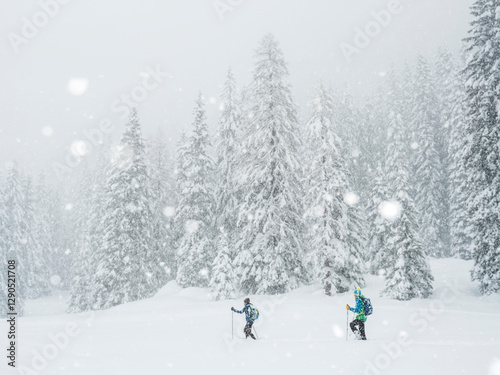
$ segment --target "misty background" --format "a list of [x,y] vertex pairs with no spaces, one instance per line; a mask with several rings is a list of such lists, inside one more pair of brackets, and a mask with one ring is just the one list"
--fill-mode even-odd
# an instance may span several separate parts
[[[23,18],[30,20],[42,9],[38,1],[17,2],[4,0],[0,6],[1,59],[0,152],[1,166],[15,159],[29,173],[46,172],[48,181],[56,181],[52,166],[54,162],[63,163],[73,143],[85,139],[84,132],[97,128],[102,119],[110,119],[114,127],[113,140],[118,142],[126,120],[112,109],[113,103],[139,85],[147,75],[148,67],[157,68],[168,75],[156,89],[148,91],[147,99],[137,105],[145,136],[153,136],[160,126],[169,140],[173,151],[180,132],[192,124],[192,111],[197,94],[200,90],[208,104],[208,120],[213,132],[219,115],[219,98],[228,67],[232,68],[240,88],[249,83],[255,47],[268,31],[274,34],[288,61],[292,86],[302,124],[309,114],[307,103],[312,99],[319,79],[341,86],[348,86],[358,101],[372,89],[393,63],[400,69],[405,61],[412,63],[417,53],[432,59],[440,46],[447,46],[456,56],[469,27],[471,0],[439,0],[400,1],[401,9],[361,53],[353,55],[351,62],[346,59],[340,47],[342,43],[353,44],[357,28],[363,29],[373,17],[372,13],[386,9],[391,1],[383,0],[316,0],[312,2],[283,0],[262,0],[242,1],[240,5],[230,6],[228,1],[197,0],[160,2],[152,1],[113,0],[104,2],[71,0],[65,5],[25,44],[20,44],[17,54],[8,38],[10,32],[22,36]],[[215,7],[220,4],[233,8],[221,15]]]

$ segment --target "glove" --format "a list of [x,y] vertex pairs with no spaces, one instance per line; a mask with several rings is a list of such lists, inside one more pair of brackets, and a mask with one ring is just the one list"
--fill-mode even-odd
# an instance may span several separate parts
[[346,309],[349,310],[350,310],[350,306],[348,305],[346,305]]
[[231,311],[235,311],[234,307],[231,307]]

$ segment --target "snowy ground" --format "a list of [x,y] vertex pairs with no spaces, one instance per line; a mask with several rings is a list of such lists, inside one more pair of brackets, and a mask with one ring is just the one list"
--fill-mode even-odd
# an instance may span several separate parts
[[[256,326],[260,341],[242,340],[243,315],[234,314],[235,339],[231,340],[231,306],[243,308],[242,297],[236,301],[211,302],[204,289],[181,289],[172,282],[151,299],[121,306],[93,314],[64,314],[66,295],[56,295],[46,299],[27,301],[29,315],[19,321],[18,366],[23,366],[22,371],[4,371],[7,359],[3,356],[1,374],[89,374],[221,374],[414,374],[500,374],[500,295],[481,297],[469,279],[471,263],[453,259],[431,261],[436,280],[434,298],[427,300],[400,302],[378,297],[383,278],[370,277],[363,293],[372,299],[375,311],[367,323],[368,342],[346,340],[346,303],[354,304],[351,293],[330,298],[324,296],[317,287],[305,287],[283,296],[249,296],[262,314]],[[1,337],[5,340],[8,325],[2,320],[0,327]]]

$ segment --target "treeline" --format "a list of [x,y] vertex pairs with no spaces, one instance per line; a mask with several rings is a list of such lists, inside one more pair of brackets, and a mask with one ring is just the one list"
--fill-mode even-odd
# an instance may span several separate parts
[[[473,9],[475,19],[462,56],[457,60],[445,49],[440,49],[432,63],[419,55],[413,64],[387,72],[375,91],[356,101],[348,93],[319,82],[316,96],[310,103],[308,123],[300,124],[288,79],[288,70],[282,52],[271,35],[265,37],[258,48],[251,82],[240,91],[230,70],[222,93],[220,118],[215,136],[209,134],[202,94],[195,103],[191,128],[182,134],[173,154],[161,134],[147,142],[142,137],[139,116],[133,110],[119,146],[102,145],[95,164],[86,166],[72,213],[71,246],[73,257],[70,311],[101,309],[151,296],[172,279],[184,287],[210,287],[215,300],[246,294],[282,294],[305,283],[320,282],[328,296],[363,285],[367,272],[386,277],[385,295],[402,300],[431,296],[433,279],[427,257],[473,259],[472,279],[478,281],[484,295],[500,290],[499,224],[500,168],[500,128],[497,117],[500,50],[494,8],[490,3],[477,2]],[[10,174],[5,181],[3,206],[14,200],[5,194],[14,194]],[[2,231],[11,224],[15,210],[3,208]],[[9,249],[11,235],[3,237],[2,249]],[[24,255],[22,246],[12,250]]]
[[67,235],[63,218],[65,214],[63,205],[57,192],[46,184],[45,177],[42,173],[35,182],[31,176],[24,173],[16,163],[11,163],[7,168],[6,176],[0,179],[0,266],[2,270],[0,276],[0,316],[7,317],[7,283],[8,279],[7,266],[9,260],[15,260],[15,298],[15,310],[19,316],[23,316],[25,299],[42,297],[57,289],[68,289],[70,273],[64,271],[68,262],[70,252],[66,246],[68,242]]

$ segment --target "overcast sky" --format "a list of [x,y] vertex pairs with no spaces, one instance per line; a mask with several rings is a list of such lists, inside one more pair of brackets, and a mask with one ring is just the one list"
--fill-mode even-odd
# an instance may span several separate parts
[[[50,175],[53,163],[64,163],[69,148],[102,122],[114,128],[114,139],[118,142],[124,123],[122,114],[127,105],[121,96],[128,95],[135,97],[145,135],[154,135],[158,126],[175,142],[181,130],[189,127],[192,121],[192,110],[198,91],[202,92],[208,103],[211,129],[215,128],[218,115],[219,97],[228,67],[231,66],[240,87],[249,82],[254,52],[260,39],[268,32],[273,33],[281,46],[289,65],[294,94],[302,119],[309,113],[306,104],[313,96],[316,83],[320,78],[340,85],[346,81],[356,94],[369,91],[380,76],[394,63],[399,66],[419,53],[431,58],[442,44],[457,53],[469,28],[471,0],[405,0],[397,7],[398,0],[163,0],[60,0],[58,8],[53,5],[56,0],[27,1],[2,0],[0,6],[0,69],[0,170],[11,160],[17,159],[25,169],[35,173],[43,169]],[[347,59],[340,46],[353,45],[357,29],[367,29],[372,35],[358,53]],[[377,28],[373,13],[389,9],[396,9],[389,20],[383,19],[384,25]],[[52,4],[43,11],[40,3]]]

